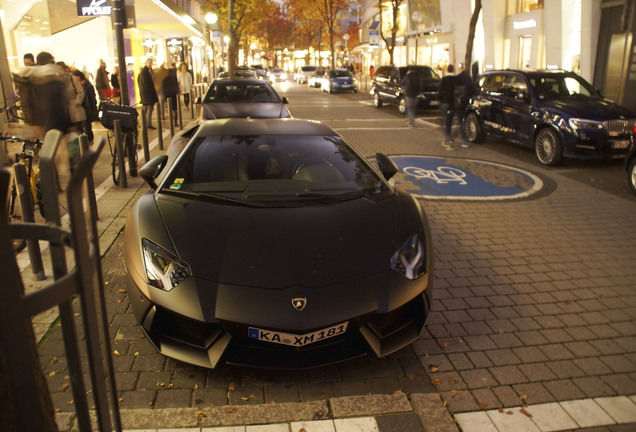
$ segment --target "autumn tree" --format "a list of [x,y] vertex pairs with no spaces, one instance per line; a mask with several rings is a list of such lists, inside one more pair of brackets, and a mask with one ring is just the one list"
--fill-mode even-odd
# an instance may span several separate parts
[[[378,0],[378,4],[380,15],[380,35],[384,42],[390,58],[390,64],[394,65],[394,54],[398,31],[400,30],[399,23],[399,9],[404,0],[390,0],[386,1],[387,6],[391,15],[391,21],[385,26],[383,22],[384,8],[383,0]],[[385,35],[384,30],[386,27],[389,31],[389,36]]]
[[[320,47],[325,27],[325,21],[323,16],[319,11],[317,7],[317,0],[288,0],[289,10],[291,16],[294,23],[294,40],[297,44],[296,48],[303,48],[307,49],[317,46],[318,51],[320,51]],[[309,61],[308,56],[305,61]]]
[[329,43],[331,55],[331,68],[335,68],[335,34],[339,31],[340,19],[348,6],[347,0],[316,0],[318,9],[326,24],[329,37]]
[[475,6],[470,22],[469,27],[469,31],[466,50],[464,64],[466,68],[470,67],[472,60],[472,56],[476,25],[478,20],[479,15],[482,7],[482,0],[475,0]]

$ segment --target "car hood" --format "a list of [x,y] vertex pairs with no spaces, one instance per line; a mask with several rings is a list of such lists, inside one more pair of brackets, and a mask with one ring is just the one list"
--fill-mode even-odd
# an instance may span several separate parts
[[576,97],[578,98],[560,99],[542,103],[545,108],[557,110],[565,114],[569,117],[578,118],[601,121],[616,119],[622,117],[626,119],[636,118],[636,112],[605,99],[586,97]]
[[203,105],[202,116],[204,120],[222,118],[286,118],[290,117],[289,111],[283,102],[257,102],[253,103],[216,103]]
[[295,208],[258,208],[187,200],[170,197],[157,199],[158,207],[179,257],[190,266],[193,276],[222,283],[276,289],[297,286],[318,287],[371,275],[389,269],[391,256],[397,248],[398,198],[394,195],[377,203],[363,198],[335,204],[316,204]]

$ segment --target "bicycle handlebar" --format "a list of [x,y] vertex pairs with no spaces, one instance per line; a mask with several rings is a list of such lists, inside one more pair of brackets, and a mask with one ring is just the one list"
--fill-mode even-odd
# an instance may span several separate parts
[[25,144],[32,144],[38,147],[42,145],[42,141],[38,139],[32,140],[27,139],[14,136],[0,136],[0,141],[2,141],[23,142]]

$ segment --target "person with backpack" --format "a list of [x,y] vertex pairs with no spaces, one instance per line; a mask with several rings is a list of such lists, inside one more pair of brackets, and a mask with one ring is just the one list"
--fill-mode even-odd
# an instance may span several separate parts
[[84,97],[82,103],[86,114],[86,118],[82,123],[82,127],[84,132],[87,136],[89,143],[94,143],[94,133],[92,129],[92,122],[98,121],[99,117],[98,114],[97,99],[95,89],[91,82],[86,77],[82,71],[76,69],[72,73],[77,76],[84,90]]
[[[442,78],[440,86],[440,108],[445,118],[445,136],[442,144],[445,149],[450,150],[454,150],[454,138],[455,134],[452,133],[452,125],[454,117],[458,119],[462,136],[464,135],[463,128],[464,114],[469,101],[472,88],[472,80],[465,70],[459,75],[454,74],[455,70],[453,64],[447,65],[447,74]],[[464,139],[461,144],[462,147],[470,147]]]
[[407,71],[400,84],[404,88],[404,92],[406,100],[406,110],[408,117],[408,127],[415,127],[415,114],[417,103],[417,98],[421,90],[420,87],[420,78],[416,70],[411,67],[407,67]]

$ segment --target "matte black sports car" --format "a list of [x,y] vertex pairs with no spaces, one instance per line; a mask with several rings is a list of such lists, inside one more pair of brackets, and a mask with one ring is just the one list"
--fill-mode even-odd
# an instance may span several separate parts
[[124,237],[129,299],[138,322],[157,349],[166,356],[212,369],[220,362],[263,367],[303,369],[328,364],[372,353],[383,357],[415,341],[423,327],[431,302],[433,253],[430,230],[424,210],[412,196],[391,186],[388,180],[398,169],[386,155],[377,154],[378,170],[331,129],[318,122],[295,119],[223,119],[204,122],[172,164],[165,155],[150,160],[139,172],[154,190],[141,197],[129,210]]
[[233,117],[240,118],[284,118],[292,117],[287,107],[288,101],[286,97],[281,98],[269,82],[258,79],[237,78],[233,79],[218,79],[212,82],[206,93],[202,103],[202,120]]

